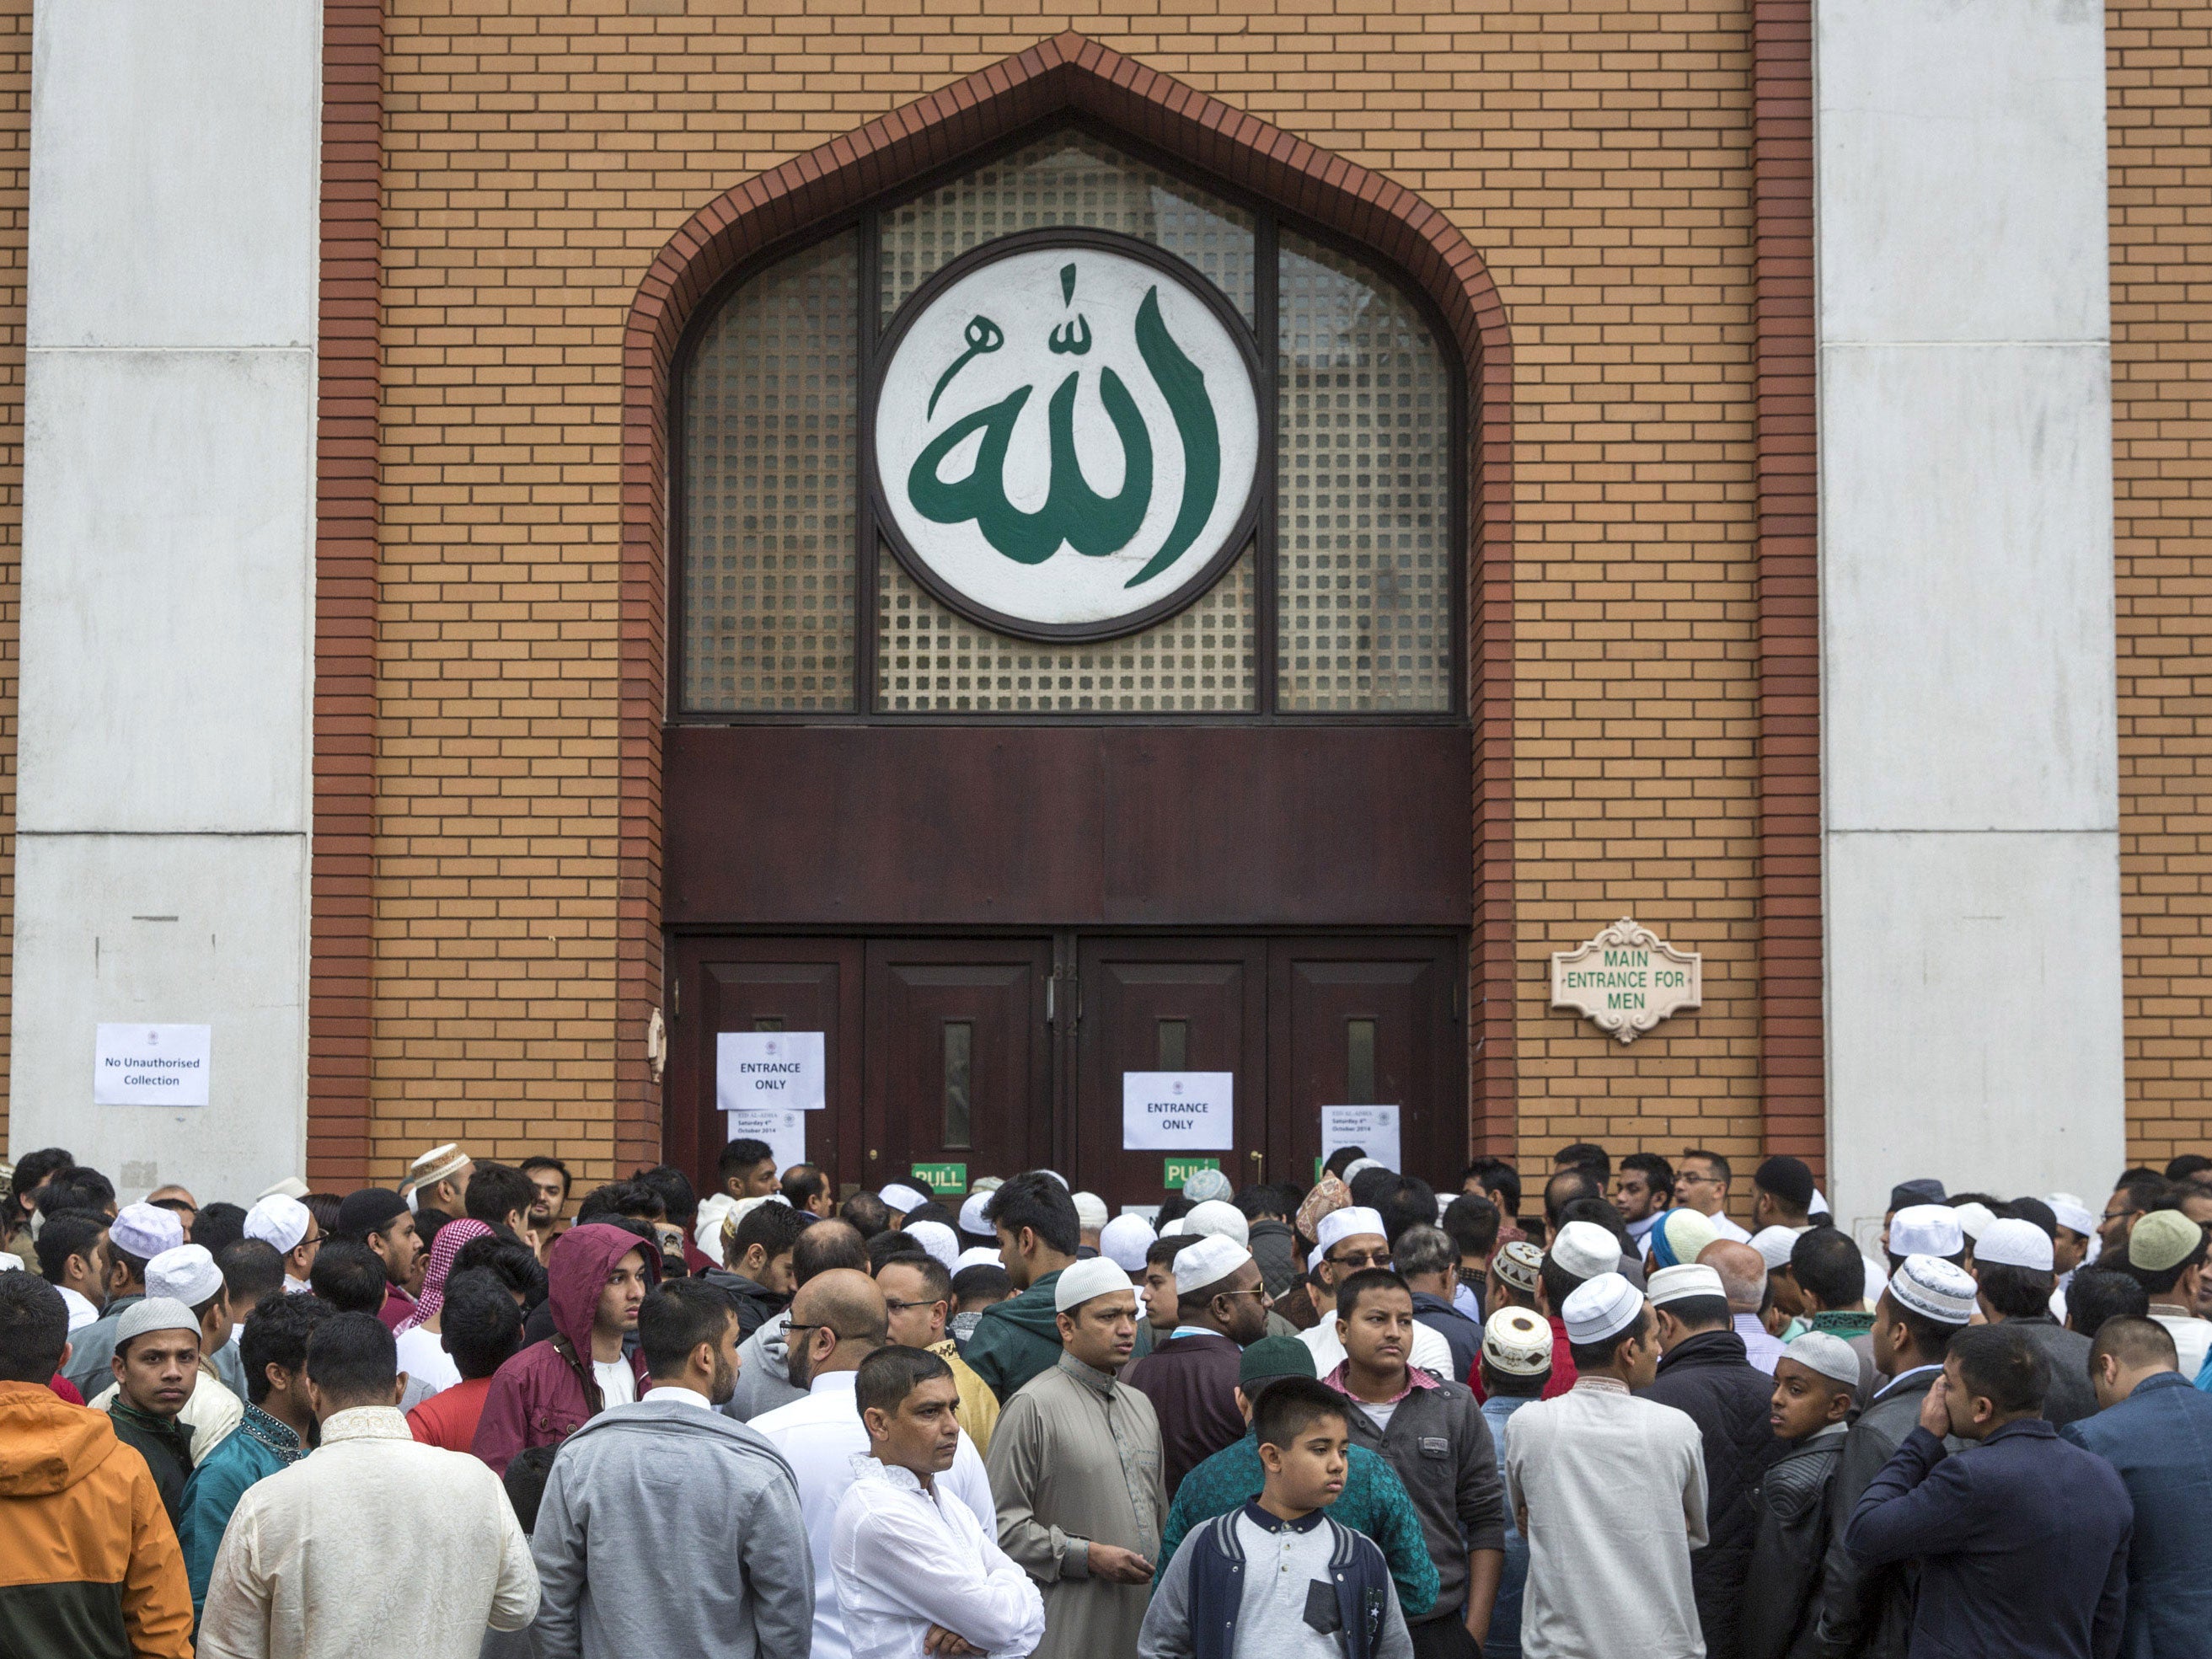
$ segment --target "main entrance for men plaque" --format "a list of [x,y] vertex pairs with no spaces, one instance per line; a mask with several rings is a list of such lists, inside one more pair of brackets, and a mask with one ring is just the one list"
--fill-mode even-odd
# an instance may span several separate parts
[[1212,584],[1250,537],[1260,454],[1258,358],[1243,320],[1227,301],[1183,264],[1134,239],[1103,233],[1042,232],[1004,238],[951,264],[908,301],[892,326],[874,413],[876,483],[890,543],[915,579],[947,605],[1006,634],[1042,640],[1104,638],[1134,631],[1188,605]]

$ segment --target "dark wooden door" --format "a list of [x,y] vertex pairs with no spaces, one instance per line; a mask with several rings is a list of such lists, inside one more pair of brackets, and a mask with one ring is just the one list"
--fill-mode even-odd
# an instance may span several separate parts
[[970,1178],[1048,1165],[1054,1158],[1051,1042],[1047,1022],[1047,988],[1054,964],[1049,939],[871,941],[866,948],[866,1185],[907,1180],[915,1163],[964,1163]]
[[666,1091],[666,1156],[689,1170],[702,1194],[717,1189],[716,1163],[728,1136],[715,1097],[715,1039],[718,1032],[777,1030],[823,1032],[828,1104],[806,1116],[806,1155],[842,1184],[866,1180],[861,1145],[863,946],[855,939],[682,938],[673,943],[673,963],[683,996],[672,1029]]
[[1310,1182],[1320,1149],[1320,1109],[1325,1105],[1397,1104],[1401,1109],[1401,1165],[1445,1190],[1455,1188],[1469,1146],[1462,1029],[1456,1018],[1460,949],[1454,939],[1388,938],[1275,939],[1270,948],[1271,1103],[1267,1145],[1269,1168],[1280,1177]]
[[1163,1190],[1165,1153],[1123,1149],[1122,1073],[1132,1071],[1224,1071],[1235,1073],[1236,1146],[1208,1151],[1238,1187],[1255,1178],[1255,1152],[1263,1152],[1267,1092],[1267,946],[1257,939],[1099,939],[1081,941],[1073,1170],[1066,1171],[1078,1187],[1099,1193],[1113,1208],[1129,1202],[1157,1202]]

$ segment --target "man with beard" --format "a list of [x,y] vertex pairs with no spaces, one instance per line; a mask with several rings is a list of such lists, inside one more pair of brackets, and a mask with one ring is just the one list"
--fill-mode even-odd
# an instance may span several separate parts
[[[737,1322],[726,1296],[696,1279],[669,1281],[643,1302],[637,1323],[651,1390],[640,1401],[608,1409],[572,1434],[550,1468],[532,1541],[542,1594],[532,1641],[540,1659],[625,1659],[638,1654],[806,1651],[813,1618],[814,1590],[805,1525],[793,1471],[761,1434],[714,1409],[730,1397],[738,1374]],[[669,1596],[655,1576],[637,1571],[640,1542],[647,1539],[655,1560],[714,1560],[735,1570],[696,1574],[686,1595]],[[665,1471],[681,1467],[685,1500],[671,1504]]]

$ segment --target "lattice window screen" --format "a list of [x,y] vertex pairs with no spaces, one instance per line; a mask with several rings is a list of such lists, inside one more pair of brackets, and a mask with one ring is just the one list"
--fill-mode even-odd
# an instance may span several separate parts
[[1077,645],[1046,645],[1001,637],[948,611],[920,589],[887,547],[881,550],[878,596],[880,642],[878,707],[887,712],[1247,712],[1255,706],[1253,556],[1248,550],[1202,599],[1164,623],[1125,639]]
[[742,286],[707,328],[684,383],[684,574],[682,705],[693,711],[848,710],[854,707],[854,616],[859,273],[857,235],[848,233],[792,257]]
[[882,215],[883,315],[886,321],[921,282],[967,250],[1012,232],[1044,227],[1073,226],[1115,231],[1158,246],[1187,261],[1214,283],[1251,319],[1254,288],[1254,229],[1249,213],[1079,134],[1060,134],[988,165]]
[[1449,402],[1445,365],[1426,323],[1397,290],[1361,264],[1285,232],[1280,238],[1278,397],[1278,707],[1292,711],[1441,710],[1449,707],[1451,586],[1448,560]]

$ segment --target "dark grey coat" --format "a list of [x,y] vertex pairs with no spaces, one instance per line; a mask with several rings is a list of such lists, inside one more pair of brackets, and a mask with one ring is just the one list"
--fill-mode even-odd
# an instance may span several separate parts
[[1754,1531],[1736,1630],[1740,1659],[1802,1659],[1814,1652],[1824,1562],[1830,1540],[1829,1486],[1843,1453],[1846,1429],[1838,1424],[1792,1446],[1761,1475],[1752,1493]]
[[1389,1461],[1413,1501],[1439,1576],[1439,1592],[1428,1621],[1463,1615],[1468,1589],[1468,1559],[1472,1550],[1504,1550],[1504,1485],[1487,1423],[1468,1387],[1448,1380],[1431,1388],[1415,1388],[1397,1405],[1385,1431],[1356,1403],[1349,1413],[1351,1440]]

